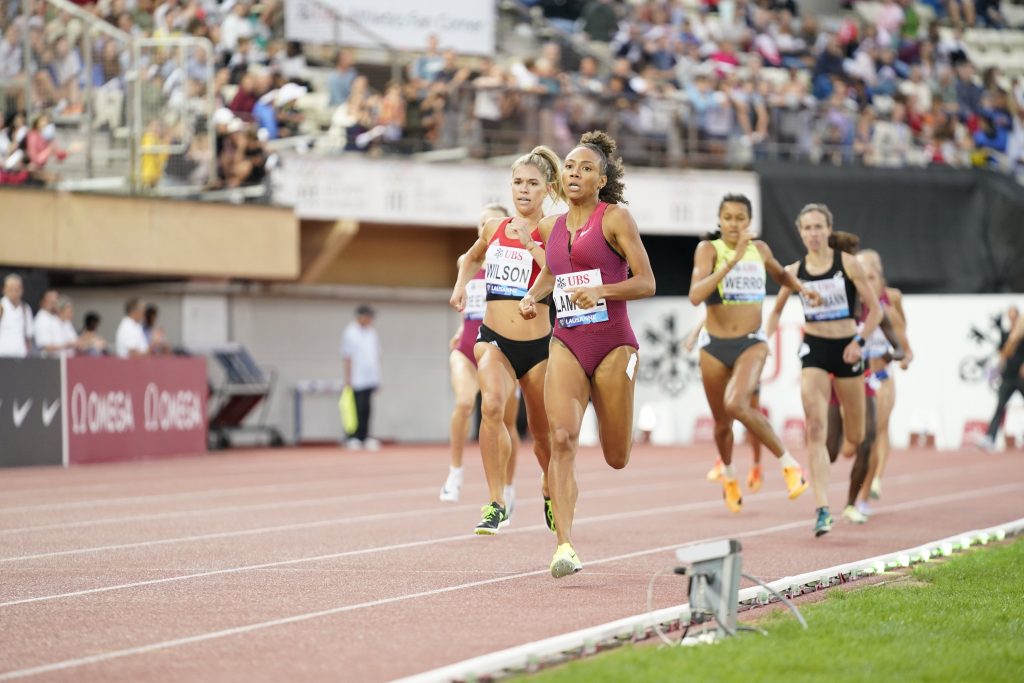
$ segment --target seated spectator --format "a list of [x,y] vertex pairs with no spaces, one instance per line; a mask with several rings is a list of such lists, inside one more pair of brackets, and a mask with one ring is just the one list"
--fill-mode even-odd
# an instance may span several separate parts
[[74,145],[66,151],[56,143],[56,127],[47,113],[38,115],[34,124],[27,134],[26,145],[26,151],[29,163],[30,181],[35,184],[46,185],[55,183],[59,178],[58,174],[47,170],[46,167],[51,157],[56,157],[58,161],[63,161],[67,156],[69,151],[74,151],[78,147]]
[[997,168],[1003,165],[1007,149],[1008,137],[1007,130],[998,128],[991,116],[981,116],[979,129],[974,133],[973,139],[976,150],[974,161],[975,165]]
[[99,314],[93,311],[90,311],[85,314],[82,330],[78,340],[78,348],[84,355],[106,355],[109,351],[109,347],[107,342],[98,332],[99,325],[101,321]]
[[79,80],[82,76],[84,67],[77,50],[73,50],[67,34],[62,34],[57,39],[54,45],[53,59],[48,68],[60,100],[57,107],[65,114],[73,115],[82,113],[83,109]]
[[162,178],[167,157],[166,148],[168,141],[161,119],[157,118],[150,121],[140,141],[141,161],[141,167],[140,174],[142,185],[147,188],[155,188]]
[[142,325],[145,309],[145,305],[143,301],[135,296],[126,301],[125,308],[125,315],[122,319],[116,332],[115,343],[116,355],[121,358],[129,358],[147,355],[151,352]]
[[259,98],[257,79],[256,73],[248,72],[241,76],[238,89],[228,108],[237,116],[245,121],[253,121],[253,111]]

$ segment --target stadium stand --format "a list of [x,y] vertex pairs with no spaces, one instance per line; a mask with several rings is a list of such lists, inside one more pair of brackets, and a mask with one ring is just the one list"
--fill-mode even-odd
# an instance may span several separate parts
[[864,1],[816,14],[793,0],[673,0],[585,1],[499,0],[496,58],[458,54],[458,45],[437,44],[423,53],[397,52],[386,45],[359,49],[340,60],[335,45],[286,42],[283,1],[31,0],[0,1],[0,104],[4,112],[0,182],[176,195],[203,194],[240,201],[266,200],[279,150],[298,149],[324,154],[411,155],[489,158],[516,154],[542,141],[563,152],[582,130],[600,126],[617,135],[628,163],[654,166],[743,168],[765,159],[851,165],[989,167],[1019,175],[1024,157],[1024,6],[1000,2],[978,3],[979,16],[949,16],[946,5],[905,0]]

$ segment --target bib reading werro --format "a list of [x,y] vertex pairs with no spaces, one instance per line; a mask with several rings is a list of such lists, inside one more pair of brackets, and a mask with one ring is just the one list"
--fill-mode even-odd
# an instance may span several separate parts
[[821,304],[816,306],[809,303],[805,297],[801,296],[804,308],[805,319],[809,321],[824,321],[844,318],[850,316],[850,304],[847,298],[845,277],[838,271],[834,277],[821,280],[811,280],[802,282],[804,289],[816,291],[821,296]]
[[465,306],[463,310],[464,319],[475,320],[482,320],[484,316],[486,308],[486,290],[484,280],[480,279],[469,280],[466,286],[466,293]]
[[572,292],[564,291],[569,288],[584,287],[597,287],[603,284],[600,269],[587,270],[556,276],[553,297],[558,322],[563,328],[567,328],[606,321],[609,319],[606,302],[603,298],[598,301],[596,306],[586,309],[582,309],[571,301]]
[[525,248],[510,247],[499,244],[491,244],[486,252],[485,269],[486,294],[493,295],[522,297],[526,295],[533,266],[533,258]]

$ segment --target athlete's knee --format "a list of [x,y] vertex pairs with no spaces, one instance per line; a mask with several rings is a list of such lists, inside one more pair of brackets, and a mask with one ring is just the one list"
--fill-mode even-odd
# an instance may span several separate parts
[[724,407],[726,414],[730,419],[742,421],[748,412],[753,412],[750,406],[749,397],[742,397],[735,395],[726,399]]
[[827,435],[827,428],[824,420],[817,418],[811,418],[806,421],[806,436],[809,443],[825,443]]
[[551,445],[552,455],[565,453],[571,451],[575,451],[579,440],[579,429],[562,426],[555,426],[551,432]]
[[629,461],[631,452],[631,444],[604,449],[604,454],[607,464],[614,469],[622,469],[626,467]]
[[457,398],[455,402],[454,410],[460,417],[469,417],[472,413],[474,406],[474,398]]
[[732,419],[715,423],[714,430],[714,434],[716,441],[720,441],[729,438],[732,434]]
[[498,392],[481,392],[481,419],[487,421],[500,422],[504,422],[505,406],[504,397]]

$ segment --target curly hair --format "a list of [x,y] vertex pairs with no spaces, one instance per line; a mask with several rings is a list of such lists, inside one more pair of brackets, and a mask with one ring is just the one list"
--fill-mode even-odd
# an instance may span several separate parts
[[606,184],[599,191],[599,200],[611,204],[628,204],[623,195],[625,186],[622,180],[624,175],[624,167],[622,158],[618,155],[616,141],[603,131],[590,131],[582,135],[579,142],[579,146],[590,149],[597,153],[601,161],[600,170],[607,178]]

